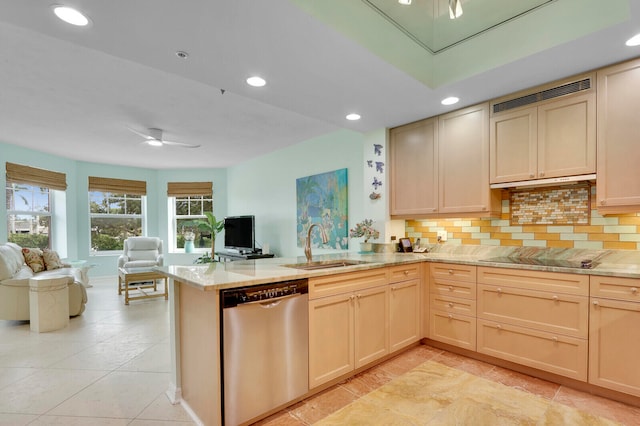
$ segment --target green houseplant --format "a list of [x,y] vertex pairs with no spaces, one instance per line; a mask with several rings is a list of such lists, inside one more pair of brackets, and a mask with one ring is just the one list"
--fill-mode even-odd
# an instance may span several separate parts
[[214,215],[210,212],[205,212],[206,220],[200,220],[195,224],[201,232],[206,233],[210,233],[211,237],[211,253],[205,253],[193,262],[197,264],[201,264],[215,262],[214,256],[215,250],[215,242],[216,234],[220,232],[224,229],[224,220],[218,221]]

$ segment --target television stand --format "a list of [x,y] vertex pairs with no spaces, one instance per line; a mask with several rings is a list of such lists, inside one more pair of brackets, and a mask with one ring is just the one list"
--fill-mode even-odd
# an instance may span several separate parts
[[268,258],[273,258],[275,254],[269,253],[270,254],[255,253],[257,252],[249,253],[242,253],[234,251],[220,251],[215,253],[221,262],[233,261],[242,260],[248,260]]

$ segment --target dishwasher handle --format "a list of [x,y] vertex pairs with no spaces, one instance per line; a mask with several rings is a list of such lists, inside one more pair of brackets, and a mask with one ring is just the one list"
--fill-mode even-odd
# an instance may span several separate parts
[[263,305],[266,307],[270,305],[275,305],[279,303],[281,301],[286,299],[295,297],[303,295],[300,293],[295,293],[269,299],[246,302],[239,304],[239,306],[244,305],[253,305],[258,304]]

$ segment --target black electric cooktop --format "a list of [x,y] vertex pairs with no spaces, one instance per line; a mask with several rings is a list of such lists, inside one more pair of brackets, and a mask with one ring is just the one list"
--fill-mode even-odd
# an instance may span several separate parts
[[515,264],[528,265],[535,265],[553,267],[577,268],[584,269],[591,269],[597,264],[590,259],[578,260],[565,260],[545,258],[521,257],[516,258],[514,257],[495,257],[495,258],[481,259],[486,262]]

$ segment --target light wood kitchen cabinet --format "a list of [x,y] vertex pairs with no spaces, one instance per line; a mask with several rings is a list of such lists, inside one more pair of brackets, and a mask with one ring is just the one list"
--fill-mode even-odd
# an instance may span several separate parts
[[598,276],[591,276],[591,296],[589,350],[589,383],[640,397],[640,369],[636,368],[638,356],[640,352],[640,299],[638,292],[640,285],[640,280],[636,279]]
[[438,178],[439,190],[438,213],[443,216],[468,215],[487,216],[500,214],[500,192],[489,188],[489,103],[485,103],[455,111],[438,117]]
[[421,311],[420,307],[421,297],[421,286],[422,264],[417,263],[388,268],[390,272],[389,297],[389,349],[390,353],[394,352],[410,345],[420,340],[421,336]]
[[313,388],[350,372],[388,354],[389,293],[388,282],[388,272],[386,268],[375,269],[345,274],[339,274],[309,279],[309,386]]
[[583,381],[587,380],[588,350],[589,276],[585,275],[486,267],[478,267],[477,315],[478,321],[477,348],[478,352]]
[[430,293],[429,338],[438,341],[471,350],[476,350],[476,315],[475,311],[476,289],[476,267],[471,265],[446,264],[434,263],[430,265]]
[[596,173],[596,99],[594,89],[573,95],[568,95],[551,100],[539,102],[532,106],[495,114],[490,118],[490,145],[491,183],[499,183],[591,174]]
[[395,216],[432,214],[437,211],[438,203],[437,170],[437,118],[432,118],[391,129],[389,134],[390,138],[390,213]]
[[597,209],[602,214],[640,211],[640,150],[638,146],[638,136],[640,132],[640,121],[636,112],[640,109],[640,59],[634,60],[602,69],[597,72],[597,132],[598,136],[597,149]]

